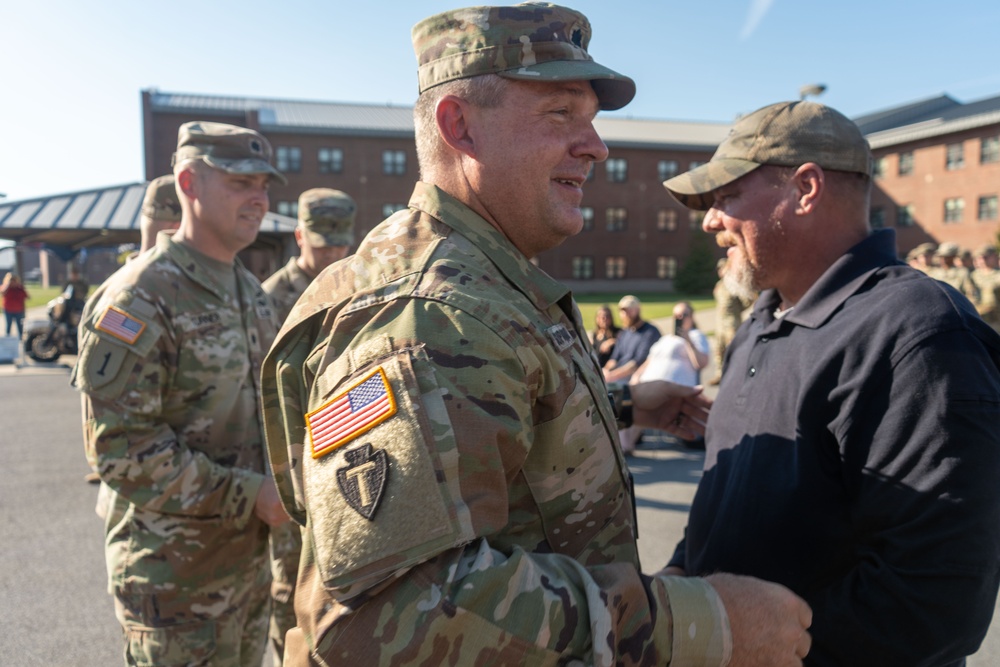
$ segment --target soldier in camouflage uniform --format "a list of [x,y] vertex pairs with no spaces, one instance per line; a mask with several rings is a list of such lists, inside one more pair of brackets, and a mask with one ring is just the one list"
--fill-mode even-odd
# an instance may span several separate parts
[[[327,188],[313,188],[301,194],[298,203],[298,224],[295,231],[295,239],[300,249],[300,255],[289,260],[287,264],[265,281],[262,286],[271,299],[281,323],[285,320],[298,299],[315,277],[329,265],[346,257],[354,239],[356,205],[353,199],[344,192]],[[273,667],[281,667],[285,633],[296,625],[293,605],[294,593],[302,542],[299,528],[293,521],[272,529],[270,538],[272,611],[269,633]]]
[[713,362],[717,374],[709,381],[709,385],[718,385],[720,381],[726,352],[735,335],[736,331],[742,322],[743,311],[752,305],[753,301],[749,298],[738,295],[728,289],[723,279],[727,260],[723,258],[718,260],[717,267],[719,278],[713,290],[716,312],[716,324],[713,348]]
[[160,235],[154,248],[117,271],[89,299],[81,325],[81,350],[73,381],[84,396],[84,439],[103,481],[113,491],[105,527],[109,587],[123,631],[127,665],[260,666],[266,642],[270,576],[266,549],[268,526],[287,520],[266,467],[259,403],[259,369],[278,324],[258,281],[236,259],[236,253],[253,242],[268,206],[267,187],[271,179],[284,180],[270,164],[271,150],[265,138],[250,130],[220,123],[194,122],[181,126],[174,170],[183,211],[181,225],[173,235]]
[[289,260],[287,264],[263,282],[263,287],[275,305],[280,323],[285,320],[297,300],[316,276],[329,265],[346,257],[354,240],[354,229],[356,205],[353,199],[344,192],[328,188],[313,188],[301,194],[298,203],[298,224],[295,231],[295,240],[300,249],[300,255]]
[[972,279],[979,288],[980,292],[980,300],[976,307],[982,318],[996,330],[1000,331],[1000,258],[996,247],[992,245],[986,245],[975,253],[973,259],[976,268],[972,273]]
[[182,211],[175,187],[175,179],[173,173],[154,178],[147,187],[142,207],[140,224],[141,242],[139,254],[155,246],[157,236],[160,231],[175,231],[180,224]]
[[[557,5],[532,4],[451,11],[422,21],[413,30],[421,87],[414,118],[421,175],[408,206],[370,231],[354,256],[327,269],[302,295],[266,360],[262,378],[268,448],[283,503],[305,532],[296,599],[297,627],[286,635],[285,665],[669,665],[749,665],[798,665],[808,643],[808,608],[785,589],[752,579],[720,574],[710,580],[643,576],[639,569],[632,493],[602,375],[571,293],[532,264],[532,258],[582,229],[581,192],[591,165],[608,155],[591,122],[598,109],[620,109],[634,96],[634,82],[595,63],[586,51],[591,27],[583,15]],[[633,387],[636,420],[689,438],[700,432],[706,402],[693,390],[659,382]]]
[[928,271],[928,275],[953,287],[960,292],[974,304],[978,304],[980,300],[980,293],[978,287],[971,277],[971,272],[960,263],[960,247],[955,243],[947,242],[939,245],[935,254],[938,264],[937,266]]
[[928,274],[935,269],[933,259],[937,247],[935,243],[926,242],[917,246],[907,253],[906,260],[909,266]]

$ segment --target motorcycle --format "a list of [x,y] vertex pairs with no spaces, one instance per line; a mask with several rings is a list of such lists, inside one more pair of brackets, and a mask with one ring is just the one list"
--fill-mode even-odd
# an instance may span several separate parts
[[84,300],[75,297],[72,287],[50,301],[47,305],[48,320],[37,320],[27,324],[25,331],[24,349],[26,354],[35,361],[50,362],[57,360],[63,354],[74,355],[78,353],[77,332],[84,306]]

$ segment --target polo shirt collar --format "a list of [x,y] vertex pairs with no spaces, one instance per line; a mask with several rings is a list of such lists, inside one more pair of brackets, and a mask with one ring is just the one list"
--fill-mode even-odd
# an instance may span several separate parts
[[[895,231],[891,229],[875,230],[866,238],[854,246],[829,267],[807,291],[793,309],[781,319],[796,325],[815,329],[823,325],[841,306],[847,299],[858,291],[876,271],[886,266],[900,264],[896,256]],[[773,312],[780,304],[781,298],[776,290],[769,289],[762,292],[754,311],[755,316],[769,322],[774,319]]]

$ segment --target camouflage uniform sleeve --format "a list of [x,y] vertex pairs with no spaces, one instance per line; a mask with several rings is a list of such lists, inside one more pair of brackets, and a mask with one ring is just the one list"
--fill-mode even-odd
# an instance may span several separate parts
[[[573,526],[570,508],[587,492],[570,486],[560,470],[526,469],[533,447],[557,453],[573,438],[586,438],[595,413],[590,392],[578,385],[556,405],[544,400],[549,350],[518,345],[469,315],[437,303],[402,300],[356,320],[341,320],[318,346],[298,329],[275,346],[264,368],[265,383],[279,398],[264,410],[269,449],[283,498],[302,519],[308,509],[304,580],[319,588],[333,604],[316,605],[334,615],[350,614],[350,622],[329,624],[320,609],[314,622],[299,620],[315,652],[345,660],[355,655],[402,665],[429,663],[447,654],[452,664],[477,664],[500,659],[519,664],[553,664],[571,657],[596,665],[651,664],[724,665],[728,661],[729,635],[725,612],[715,591],[701,579],[643,577],[634,561],[620,562],[593,553],[617,553],[610,544],[584,547],[591,556],[574,557],[546,523]],[[395,410],[388,418],[348,442],[329,444],[313,419],[382,373]],[[560,410],[579,408],[578,433],[548,429]],[[623,531],[601,522],[580,530],[594,533],[597,542]],[[617,507],[629,497],[619,479],[616,497],[586,501]],[[608,457],[600,454],[582,462],[603,474]]]
[[153,306],[139,299],[114,305],[126,324],[131,320],[145,325],[134,341],[99,330],[94,325],[106,308],[99,309],[90,320],[83,323],[80,354],[73,381],[84,396],[85,438],[92,449],[102,480],[131,503],[161,513],[224,520],[242,528],[253,514],[254,502],[264,478],[259,472],[219,465],[202,452],[186,446],[182,427],[172,428],[164,414],[172,373],[167,360],[172,357],[166,325],[155,313]]

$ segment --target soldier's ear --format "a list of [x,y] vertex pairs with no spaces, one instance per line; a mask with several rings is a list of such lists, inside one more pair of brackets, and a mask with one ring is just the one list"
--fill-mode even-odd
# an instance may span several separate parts
[[445,144],[457,152],[470,157],[475,157],[476,148],[472,130],[476,109],[464,100],[454,95],[446,95],[438,103],[436,109],[436,117],[438,132]]
[[190,200],[195,198],[195,186],[194,182],[196,177],[194,170],[189,167],[179,169],[176,175],[176,184],[177,190]]

